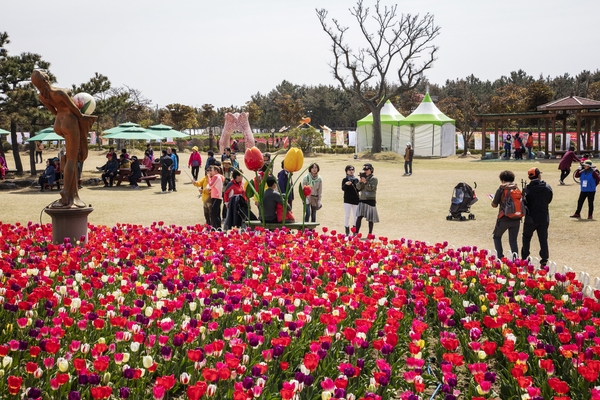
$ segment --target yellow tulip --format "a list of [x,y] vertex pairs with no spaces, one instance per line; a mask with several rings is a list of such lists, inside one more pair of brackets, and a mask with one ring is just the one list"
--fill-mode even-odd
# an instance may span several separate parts
[[299,171],[302,167],[304,162],[304,158],[302,150],[295,148],[291,148],[287,153],[283,161],[285,169],[291,173]]

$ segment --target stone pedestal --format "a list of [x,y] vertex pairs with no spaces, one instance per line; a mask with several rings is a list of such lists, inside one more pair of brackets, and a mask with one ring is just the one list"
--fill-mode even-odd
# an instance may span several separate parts
[[94,209],[90,207],[84,208],[70,208],[66,209],[56,208],[51,208],[47,207],[43,211],[52,217],[52,242],[55,244],[60,244],[64,243],[64,238],[70,238],[71,243],[74,244],[83,237],[85,238],[84,243],[87,243],[88,220],[88,216]]

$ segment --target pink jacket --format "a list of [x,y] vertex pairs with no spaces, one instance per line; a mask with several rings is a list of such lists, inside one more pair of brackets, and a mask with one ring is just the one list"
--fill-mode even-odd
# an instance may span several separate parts
[[196,151],[197,152],[192,152],[192,153],[189,158],[188,165],[188,167],[192,166],[193,161],[197,161],[198,163],[197,167],[198,166],[199,168],[202,164],[202,159],[200,153]]
[[223,183],[223,177],[219,174],[215,174],[211,179],[209,183],[209,187],[211,191],[211,199],[222,199]]

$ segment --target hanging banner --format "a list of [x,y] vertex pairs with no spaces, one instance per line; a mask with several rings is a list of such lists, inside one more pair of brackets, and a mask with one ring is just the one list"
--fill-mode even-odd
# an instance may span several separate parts
[[348,145],[351,146],[356,146],[357,131],[348,131]]
[[336,131],[336,145],[339,146],[343,146],[344,144],[344,131]]

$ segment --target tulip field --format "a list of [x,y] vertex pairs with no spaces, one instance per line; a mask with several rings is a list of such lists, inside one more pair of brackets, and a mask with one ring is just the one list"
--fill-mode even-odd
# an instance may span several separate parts
[[347,236],[331,230],[292,232],[287,230],[214,232],[201,225],[183,227],[156,222],[148,226],[118,224],[111,227],[90,225],[88,243],[52,244],[50,224],[0,224],[0,398],[5,399],[385,399],[600,399],[598,376],[600,369],[600,305],[597,298],[584,296],[574,273],[552,275],[523,261],[499,260],[477,247],[452,248],[445,243],[430,245],[405,239]]

